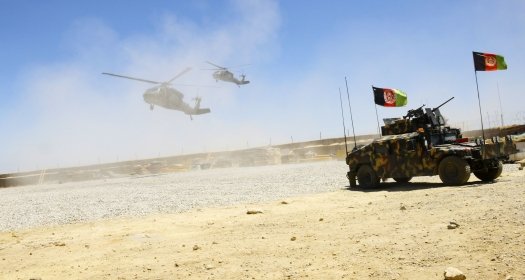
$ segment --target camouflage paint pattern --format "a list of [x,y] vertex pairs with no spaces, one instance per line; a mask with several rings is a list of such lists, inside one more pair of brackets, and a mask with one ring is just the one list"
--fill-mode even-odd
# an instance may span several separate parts
[[381,127],[383,137],[374,141],[370,144],[354,150],[345,157],[350,170],[347,174],[351,187],[356,186],[356,176],[360,166],[369,165],[379,178],[384,180],[388,178],[405,178],[417,176],[429,176],[438,175],[441,160],[449,156],[456,156],[466,161],[472,172],[486,172],[491,169],[497,169],[500,161],[508,158],[509,154],[517,153],[517,149],[510,136],[503,138],[495,138],[484,141],[480,140],[470,142],[462,136],[460,129],[447,127],[444,118],[438,109],[454,98],[453,97],[433,109],[420,107],[409,111],[403,118],[398,118],[385,120],[386,125]]
[[370,165],[377,175],[384,180],[388,178],[405,178],[419,176],[429,176],[438,175],[438,167],[442,159],[448,156],[457,156],[467,161],[473,171],[480,171],[496,167],[499,160],[507,159],[508,155],[517,152],[516,147],[511,138],[495,139],[483,143],[477,142],[455,143],[449,143],[437,145],[428,144],[426,132],[421,131],[395,135],[384,136],[380,139],[375,140],[370,144],[359,148],[349,153],[346,159],[349,168],[348,177],[351,187],[356,185],[356,178],[357,170],[363,165]]

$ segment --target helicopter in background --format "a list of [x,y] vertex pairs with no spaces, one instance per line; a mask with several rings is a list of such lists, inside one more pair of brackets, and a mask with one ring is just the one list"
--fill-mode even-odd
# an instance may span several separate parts
[[171,79],[165,82],[158,82],[139,78],[103,72],[102,74],[116,77],[129,79],[158,85],[157,86],[147,89],[143,94],[144,101],[150,105],[150,110],[153,110],[155,105],[168,109],[181,111],[188,115],[193,121],[193,115],[198,115],[210,113],[210,108],[200,108],[201,98],[197,97],[192,99],[196,101],[194,107],[191,107],[188,103],[184,102],[184,95],[176,89],[170,86],[173,81],[191,70],[192,69],[188,67]]
[[209,70],[216,70],[213,74],[213,78],[217,81],[219,80],[223,81],[230,82],[237,84],[238,86],[243,85],[250,83],[250,81],[246,80],[245,79],[245,75],[241,73],[240,78],[242,79],[237,79],[232,72],[229,71],[227,67],[220,66],[208,61],[205,62],[217,68],[212,69],[206,69]]

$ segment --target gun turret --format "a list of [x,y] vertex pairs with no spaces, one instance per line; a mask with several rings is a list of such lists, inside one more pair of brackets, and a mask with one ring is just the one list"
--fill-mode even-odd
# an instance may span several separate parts
[[452,97],[433,109],[428,108],[424,108],[424,104],[418,108],[409,110],[403,118],[392,119],[381,128],[383,136],[390,135],[394,135],[415,132],[422,128],[426,131],[440,130],[445,125],[445,121],[438,109],[455,98]]
[[423,110],[422,109],[425,105],[424,103],[423,105],[416,109],[412,109],[407,112],[407,115],[403,116],[403,119],[415,117],[417,117],[423,114]]

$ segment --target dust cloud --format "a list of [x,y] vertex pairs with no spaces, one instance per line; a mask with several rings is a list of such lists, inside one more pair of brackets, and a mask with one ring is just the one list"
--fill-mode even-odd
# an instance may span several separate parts
[[[7,142],[9,149],[0,160],[0,173],[23,171],[94,164],[211,151],[236,149],[267,144],[265,132],[251,124],[249,119],[243,119],[232,113],[239,104],[239,95],[246,94],[245,89],[229,83],[217,83],[212,77],[213,71],[201,70],[210,66],[204,63],[208,60],[227,66],[246,63],[259,63],[271,54],[280,20],[277,4],[270,1],[234,1],[235,17],[227,21],[211,25],[166,14],[158,21],[155,32],[148,34],[119,35],[112,27],[97,19],[85,19],[76,21],[64,35],[64,60],[32,65],[19,82],[21,98],[13,110]],[[152,84],[101,75],[101,72],[110,72],[162,82],[170,79],[186,67],[193,67],[192,71],[174,81],[174,87],[185,94],[184,101],[193,107],[195,97],[202,97],[201,108],[211,108],[211,114],[190,117],[180,112],[157,107],[152,112],[141,96]]]

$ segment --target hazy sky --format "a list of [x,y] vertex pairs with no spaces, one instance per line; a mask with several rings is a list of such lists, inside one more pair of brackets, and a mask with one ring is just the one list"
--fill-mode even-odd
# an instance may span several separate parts
[[[130,1],[0,0],[0,157],[0,173],[175,155],[186,153],[235,149],[317,139],[339,137],[343,134],[338,88],[345,92],[344,76],[348,77],[356,134],[369,134],[378,131],[371,86],[402,89],[409,96],[406,108],[377,108],[379,118],[401,116],[409,109],[426,104],[433,107],[451,97],[456,98],[441,110],[450,123],[467,130],[480,128],[472,51],[497,53],[504,56],[508,65],[508,71],[477,72],[485,127],[500,124],[499,88],[505,124],[525,122],[524,96],[525,80],[525,0],[489,1],[478,0],[466,1],[373,1],[211,1]],[[192,71],[178,79],[179,83],[217,86],[213,87],[174,86],[184,93],[189,104],[196,95],[202,97],[202,106],[212,109],[210,114],[195,116],[193,121],[181,112],[157,108],[151,112],[141,95],[151,84],[105,76],[100,72],[111,72],[160,81],[169,80],[187,66],[194,67]],[[251,83],[240,88],[233,84],[214,82],[206,60],[225,66],[251,64],[234,70],[237,75],[244,73]],[[350,121],[345,98],[347,125]]]

